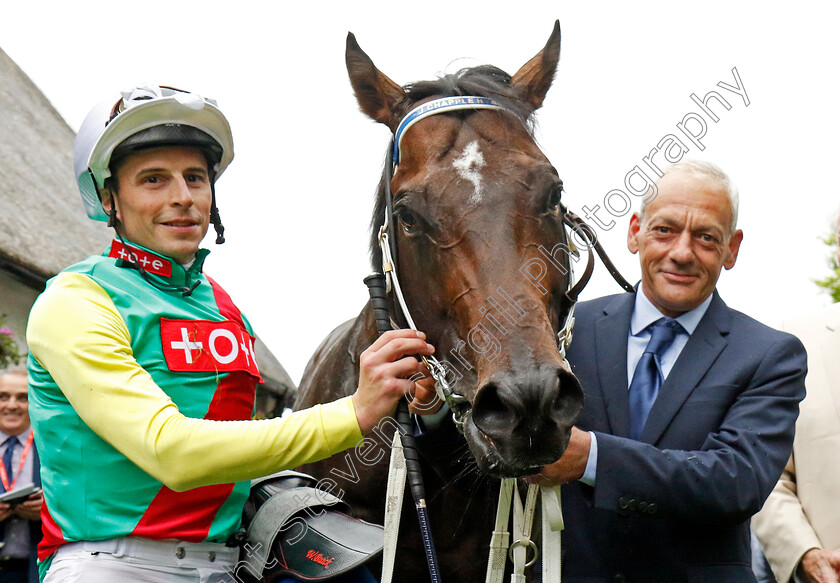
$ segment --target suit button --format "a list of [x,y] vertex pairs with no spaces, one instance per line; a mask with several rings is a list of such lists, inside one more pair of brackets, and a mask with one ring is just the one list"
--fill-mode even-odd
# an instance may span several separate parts
[[627,509],[629,501],[627,497],[621,496],[618,500],[618,505],[620,509]]
[[628,582],[626,577],[623,573],[619,572],[614,575],[613,580],[614,583],[624,583]]
[[656,513],[658,509],[657,505],[654,503],[650,503],[647,509],[647,513],[652,515]]
[[628,503],[627,509],[631,511],[636,511],[638,506],[638,502],[634,499],[630,499]]

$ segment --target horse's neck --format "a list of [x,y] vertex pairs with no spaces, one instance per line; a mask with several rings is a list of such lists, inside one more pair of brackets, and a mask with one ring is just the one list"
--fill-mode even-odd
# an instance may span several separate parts
[[350,352],[354,366],[358,371],[358,363],[360,354],[365,350],[375,341],[379,334],[377,330],[372,307],[368,302],[353,322],[353,324],[348,331],[348,338],[349,342],[348,349]]

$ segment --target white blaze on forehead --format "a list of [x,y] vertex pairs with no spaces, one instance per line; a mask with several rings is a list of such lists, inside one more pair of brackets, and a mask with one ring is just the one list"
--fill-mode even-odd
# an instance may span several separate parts
[[461,155],[453,162],[453,166],[460,177],[471,182],[474,186],[474,193],[470,198],[470,202],[478,202],[483,195],[482,180],[481,170],[486,164],[483,154],[479,150],[477,141],[471,141],[464,149]]

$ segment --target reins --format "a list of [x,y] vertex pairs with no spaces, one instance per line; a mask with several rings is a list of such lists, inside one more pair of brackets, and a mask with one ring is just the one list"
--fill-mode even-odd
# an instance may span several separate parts
[[[402,398],[397,405],[396,418],[400,429],[394,433],[389,472],[388,490],[386,496],[385,550],[383,552],[383,583],[389,583],[394,564],[396,546],[405,481],[408,477],[414,500],[429,570],[432,583],[441,583],[436,553],[429,524],[425,496],[425,488],[407,402]],[[380,335],[392,329],[384,274],[374,273],[364,280],[368,288],[376,326]],[[399,490],[399,496],[394,492],[395,488]]]
[[[502,479],[495,527],[492,535],[486,583],[501,583],[508,554],[515,565],[511,583],[525,583],[524,569],[537,561],[538,549],[530,537],[538,492],[542,494],[543,568],[543,583],[560,583],[560,532],[563,528],[559,486],[550,488],[530,485],[524,508],[514,478]],[[385,205],[384,220],[378,231],[378,242],[382,256],[382,271],[366,278],[377,328],[381,335],[397,320],[390,312],[389,294],[393,294],[393,302],[410,328],[417,330],[401,289],[396,262],[397,252],[393,221],[393,202],[390,183],[399,163],[402,137],[408,128],[428,116],[458,110],[481,109],[506,110],[490,98],[471,96],[458,96],[437,99],[421,104],[410,111],[399,124],[389,145],[390,163],[386,163],[383,177]],[[422,475],[406,400],[401,400],[397,410],[397,420],[401,428],[394,436],[386,499],[385,532],[382,583],[390,583],[393,575],[400,515],[406,478],[410,480],[432,583],[440,582],[437,560],[427,516]],[[635,288],[622,277],[601,246],[592,228],[579,217],[561,205],[568,284],[564,296],[569,307],[558,333],[558,348],[561,357],[566,363],[566,352],[572,341],[574,322],[574,308],[580,294],[589,281],[594,269],[593,248],[617,283],[626,291],[633,292]],[[446,378],[446,368],[433,356],[421,357],[435,379],[437,395],[450,407],[455,425],[463,433],[464,418],[469,410],[468,399],[454,391]],[[565,228],[579,235],[587,248],[587,264],[581,276],[575,283],[570,253],[574,252]],[[514,508],[514,542],[510,543],[510,534],[507,529],[512,504]],[[528,549],[533,549],[533,556],[528,560]]]

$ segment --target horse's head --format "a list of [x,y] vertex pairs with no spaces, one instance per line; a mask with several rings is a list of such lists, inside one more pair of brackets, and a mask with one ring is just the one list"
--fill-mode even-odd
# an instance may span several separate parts
[[[402,134],[399,165],[390,182],[398,270],[409,311],[435,347],[457,392],[467,397],[472,407],[465,420],[464,433],[481,470],[493,475],[514,476],[534,473],[560,457],[568,444],[570,430],[582,406],[582,390],[558,351],[557,334],[571,305],[565,297],[568,281],[566,236],[562,220],[562,183],[557,172],[535,143],[530,125],[533,112],[541,106],[559,60],[560,31],[557,23],[545,47],[512,77],[491,65],[467,69],[435,81],[414,83],[403,88],[381,73],[349,34],[346,59],[351,82],[362,111],[395,132],[406,114],[420,104],[445,96],[474,96],[491,98],[500,109],[468,109],[426,117]],[[375,268],[382,266],[376,233],[386,214],[382,181],[373,220],[374,238],[372,251]],[[534,260],[539,259],[540,278],[534,277]]]

